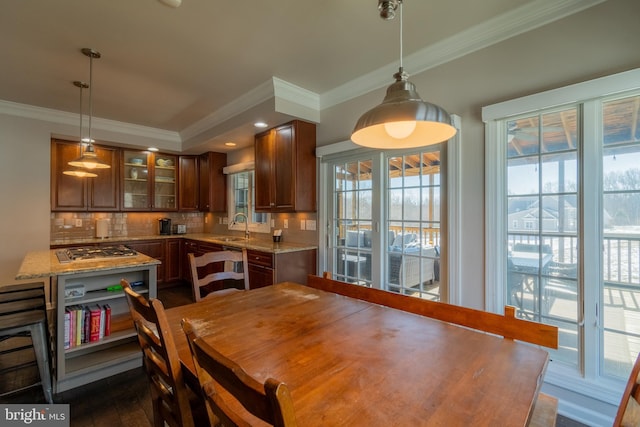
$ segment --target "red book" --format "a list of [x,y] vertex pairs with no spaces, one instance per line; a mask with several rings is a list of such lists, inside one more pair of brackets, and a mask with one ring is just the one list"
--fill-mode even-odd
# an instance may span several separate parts
[[105,337],[110,335],[111,331],[111,309],[109,305],[105,303],[104,309],[105,307],[105,328],[104,335]]
[[91,342],[98,341],[100,337],[100,316],[101,310],[99,305],[96,305],[90,308],[90,328],[89,341]]

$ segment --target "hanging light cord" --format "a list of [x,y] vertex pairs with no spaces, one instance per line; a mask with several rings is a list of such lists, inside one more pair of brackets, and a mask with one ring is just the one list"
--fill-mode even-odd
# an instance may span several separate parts
[[80,134],[79,132],[80,137],[80,141],[81,155],[82,153],[82,143],[83,137],[82,139],[83,127],[83,98],[83,88],[84,88],[81,82],[80,81],[78,86],[80,89],[80,103],[79,101],[80,107]]
[[93,55],[90,55],[90,73],[89,80],[90,84],[89,89],[89,127],[88,138],[89,140],[88,143],[90,147],[92,144],[92,137],[91,133],[92,127],[92,88],[92,73]]
[[403,70],[403,4],[402,0],[399,1],[400,11],[400,69]]

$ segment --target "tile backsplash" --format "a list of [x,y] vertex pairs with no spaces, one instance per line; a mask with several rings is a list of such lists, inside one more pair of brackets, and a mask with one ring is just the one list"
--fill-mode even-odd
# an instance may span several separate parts
[[96,238],[96,219],[108,219],[108,238],[115,238],[155,235],[159,234],[158,220],[163,217],[172,219],[172,225],[183,224],[187,226],[187,233],[202,233],[204,229],[204,214],[199,212],[187,213],[165,213],[161,212],[147,213],[103,213],[71,212],[51,212],[51,240]]
[[[111,212],[52,212],[50,217],[51,241],[86,239],[96,238],[96,223],[98,219],[106,219],[108,224],[107,236],[112,239],[119,238],[159,235],[158,219],[163,218],[171,218],[173,226],[180,224],[186,225],[186,233],[204,233],[220,235],[243,235],[241,231],[232,231],[228,229],[226,214],[222,213],[209,213],[193,212],[185,213],[175,212],[131,213]],[[271,216],[273,224],[271,233],[252,233],[252,238],[271,241],[273,229],[281,229],[283,241],[292,243],[317,244],[318,238],[316,213],[278,213]],[[285,229],[285,219],[287,224]]]

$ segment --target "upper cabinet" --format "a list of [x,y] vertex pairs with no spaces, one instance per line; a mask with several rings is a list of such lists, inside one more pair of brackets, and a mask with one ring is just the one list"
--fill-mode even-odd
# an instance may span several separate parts
[[316,160],[315,156],[316,138],[316,128],[315,124],[295,120],[256,135],[255,140],[255,210],[259,212],[285,212],[316,211]]
[[80,143],[53,139],[51,145],[51,211],[116,211],[120,210],[119,199],[119,178],[120,171],[119,152],[117,148],[94,145],[98,158],[112,167],[96,170],[97,177],[91,178],[80,178],[63,174],[63,171],[72,168],[67,164],[80,156]]
[[179,211],[197,211],[199,207],[199,188],[198,165],[198,156],[180,156],[179,161]]
[[129,211],[177,211],[177,192],[178,184],[177,180],[178,156],[156,153],[150,153],[142,151],[123,150],[122,199],[122,210]]
[[209,152],[201,155],[189,155],[181,156],[97,145],[93,144],[97,155],[103,162],[110,164],[111,168],[95,170],[97,177],[89,178],[81,178],[62,174],[66,170],[71,169],[68,162],[80,157],[80,144],[76,142],[51,139],[51,211],[85,211],[125,211],[140,212],[159,211],[163,212],[182,211],[226,212],[226,178],[223,173],[223,169],[226,165],[226,154]]
[[227,165],[227,155],[223,153],[208,152],[199,156],[199,210],[205,212],[224,212],[227,210],[226,201],[226,177],[223,172],[223,168]]

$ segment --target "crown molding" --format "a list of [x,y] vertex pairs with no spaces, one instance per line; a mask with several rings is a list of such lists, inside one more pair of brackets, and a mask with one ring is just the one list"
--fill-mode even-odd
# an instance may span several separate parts
[[183,141],[189,140],[210,129],[219,125],[254,106],[273,98],[274,94],[274,86],[272,80],[268,80],[200,120],[189,126],[179,133]]
[[273,107],[276,112],[304,118],[319,122],[320,114],[319,108],[320,102],[320,95],[275,77],[268,80],[185,129],[180,134],[182,141],[190,141],[213,128],[217,127],[251,109],[267,101],[273,101]]
[[[576,13],[601,3],[607,0],[538,0],[502,14],[450,37],[442,40],[403,58],[405,69],[415,75],[466,55]],[[394,62],[343,84],[322,94],[320,98],[320,105],[321,109],[329,108],[383,87],[387,86],[392,83],[392,76],[397,70],[398,64]]]
[[[73,126],[79,126],[79,115],[74,113],[17,103],[9,101],[0,100],[0,114],[4,114],[12,116]],[[179,134],[176,132],[111,120],[96,117],[92,117],[92,129],[97,130],[120,133],[174,143],[180,143]]]
[[313,92],[285,81],[276,77],[272,77],[275,97],[284,100],[299,104],[306,108],[307,108],[320,112],[320,95]]

